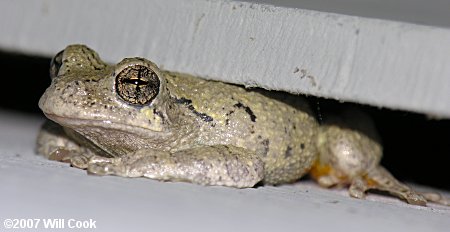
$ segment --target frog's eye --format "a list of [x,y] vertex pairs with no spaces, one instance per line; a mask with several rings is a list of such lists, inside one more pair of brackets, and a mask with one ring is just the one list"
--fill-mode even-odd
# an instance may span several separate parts
[[144,105],[152,101],[158,94],[160,85],[160,81],[156,73],[148,67],[141,65],[133,65],[124,68],[116,75],[116,79],[115,83],[116,91],[120,97],[128,103],[133,104],[140,105]]
[[51,79],[55,78],[58,74],[60,68],[62,64],[62,59],[64,51],[65,50],[62,50],[53,57],[50,63],[50,75]]

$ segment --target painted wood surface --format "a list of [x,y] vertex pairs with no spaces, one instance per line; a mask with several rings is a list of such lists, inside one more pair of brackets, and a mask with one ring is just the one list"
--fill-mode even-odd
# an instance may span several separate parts
[[[301,9],[285,3],[275,6],[249,2],[197,0],[143,0],[129,1],[107,0],[90,1],[48,0],[22,1],[5,0],[0,2],[0,48],[4,50],[51,56],[71,43],[84,43],[98,51],[107,61],[117,62],[124,56],[141,56],[151,59],[165,69],[187,73],[207,78],[289,92],[305,94],[390,108],[414,111],[450,119],[450,29],[437,21],[429,21],[424,25],[380,19],[360,17],[364,12],[355,12],[355,16]],[[433,0],[423,4],[433,5]],[[262,1],[266,3],[276,3],[276,1]]]

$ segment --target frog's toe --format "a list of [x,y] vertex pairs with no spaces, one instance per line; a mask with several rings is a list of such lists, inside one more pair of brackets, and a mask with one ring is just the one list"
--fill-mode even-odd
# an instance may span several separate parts
[[120,158],[110,158],[102,156],[94,155],[96,156],[92,156],[89,160],[90,165],[91,164],[100,163],[116,163],[120,162]]
[[71,162],[70,162],[73,167],[76,167],[82,169],[86,169],[88,166],[88,158],[86,156],[78,155],[80,156],[75,156],[71,158]]
[[402,194],[397,194],[399,195],[403,198],[410,204],[417,205],[426,206],[427,202],[427,200],[422,195],[411,190],[404,192],[402,196]]
[[51,152],[49,156],[48,157],[49,160],[53,160],[57,161],[70,163],[71,158],[75,155],[75,153],[69,150],[67,150],[63,148],[59,148],[52,152]]
[[88,157],[84,155],[78,153],[74,151],[63,149],[65,148],[58,148],[50,154],[48,158],[52,160],[69,163],[74,167],[82,169],[86,169],[88,165]]
[[121,163],[115,158],[105,158],[105,160],[101,161],[98,159],[91,159],[87,168],[87,170],[88,174],[99,175],[110,175],[125,176],[126,170],[125,166],[121,165]]
[[355,198],[361,199],[365,198],[365,193],[369,188],[369,187],[365,181],[363,179],[359,178],[355,178],[352,182],[349,188],[349,195]]
[[422,192],[421,194],[427,201],[439,204],[441,205],[450,206],[450,199],[445,197],[438,193],[432,192]]
[[321,177],[317,178],[317,181],[320,186],[328,188],[333,186],[337,186],[341,184],[339,179],[334,176],[330,175],[331,176],[319,176]]

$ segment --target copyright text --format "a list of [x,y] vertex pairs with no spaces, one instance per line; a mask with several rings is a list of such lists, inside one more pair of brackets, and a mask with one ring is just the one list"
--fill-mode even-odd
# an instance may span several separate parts
[[66,229],[64,228],[73,229],[93,229],[97,228],[96,225],[96,221],[92,219],[82,220],[76,219],[70,218],[72,219],[58,218],[13,218],[9,219],[4,219],[3,224],[4,228],[9,229]]

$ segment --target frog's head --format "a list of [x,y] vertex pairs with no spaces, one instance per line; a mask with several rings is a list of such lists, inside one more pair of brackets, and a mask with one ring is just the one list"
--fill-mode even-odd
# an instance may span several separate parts
[[41,98],[39,102],[39,106],[48,118],[64,126],[71,128],[92,140],[102,136],[119,136],[121,140],[133,139],[137,136],[143,138],[156,137],[156,133],[161,140],[161,134],[168,133],[167,126],[171,122],[167,116],[165,104],[169,94],[166,88],[166,82],[164,75],[154,63],[142,58],[127,58],[113,66],[108,65],[100,59],[96,52],[83,45],[71,45],[56,55],[51,62],[50,74],[53,82]]

